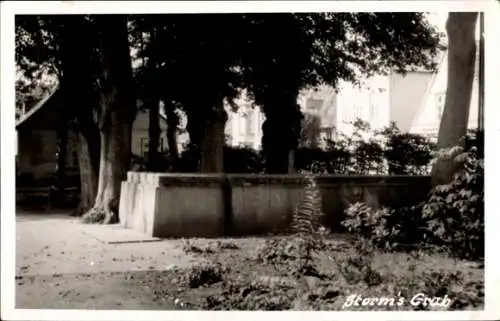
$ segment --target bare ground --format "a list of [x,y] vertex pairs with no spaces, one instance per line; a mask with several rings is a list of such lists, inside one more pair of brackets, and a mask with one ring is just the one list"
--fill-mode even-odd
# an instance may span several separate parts
[[[285,267],[276,264],[257,262],[255,258],[256,250],[269,238],[195,239],[190,240],[191,248],[182,240],[159,240],[148,238],[116,226],[83,225],[76,219],[64,215],[18,214],[16,230],[16,308],[73,309],[151,309],[159,310],[190,309],[340,309],[348,296],[352,294],[360,294],[364,296],[390,296],[402,291],[403,295],[410,296],[422,291],[429,291],[437,286],[428,282],[444,282],[448,295],[456,300],[455,309],[482,309],[484,294],[483,269],[475,264],[431,255],[416,256],[403,253],[380,253],[374,257],[372,265],[380,274],[383,281],[370,285],[365,282],[348,282],[340,275],[338,263],[355,254],[346,240],[332,240],[329,252],[319,257],[320,271],[330,276],[323,280],[312,278],[294,279],[287,276]],[[223,274],[221,280],[190,288],[187,281],[198,264],[219,264],[228,269]],[[233,248],[221,248],[220,244],[232,244]],[[401,309],[413,309],[407,305]]]

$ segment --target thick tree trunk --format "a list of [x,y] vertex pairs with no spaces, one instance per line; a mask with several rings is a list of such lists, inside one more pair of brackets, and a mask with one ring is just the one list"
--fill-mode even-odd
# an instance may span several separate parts
[[210,120],[206,123],[201,140],[201,173],[224,173],[224,168],[223,154],[225,139],[225,127],[228,117],[226,112],[223,107],[222,99],[214,109],[213,113],[210,117]]
[[91,58],[93,47],[90,41],[96,35],[90,32],[88,22],[83,15],[61,16],[63,31],[60,47],[62,55],[62,67],[63,75],[61,79],[61,88],[63,95],[64,106],[60,113],[66,112],[67,117],[66,126],[68,120],[75,121],[74,128],[79,134],[79,150],[78,154],[80,174],[80,203],[77,210],[70,214],[79,216],[88,211],[93,206],[96,195],[97,185],[97,177],[99,169],[99,157],[100,147],[99,130],[93,114],[97,101],[93,87],[94,77]]
[[118,223],[118,210],[120,194],[121,182],[125,177],[130,164],[131,148],[131,130],[136,111],[135,99],[131,89],[133,89],[130,50],[128,41],[127,22],[126,16],[120,15],[103,15],[95,18],[102,33],[102,42],[103,68],[101,86],[101,112],[99,124],[101,141],[100,162],[97,196],[93,208],[83,217],[86,222]]
[[179,119],[177,114],[175,112],[175,106],[168,102],[165,106],[166,115],[167,119],[167,132],[166,134],[167,138],[167,142],[169,150],[169,155],[172,165],[174,171],[176,172],[179,160],[179,156],[177,136],[177,131],[179,123]]
[[[197,172],[200,170],[201,156],[200,148],[201,144],[202,137],[204,130],[205,123],[203,120],[203,115],[199,115],[191,111],[187,113],[187,124],[186,128],[189,135],[189,143],[193,153],[194,160],[196,163],[193,169]],[[201,108],[197,110],[201,110]]]
[[[450,12],[446,26],[449,44],[448,49],[448,77],[447,90],[443,114],[440,125],[438,137],[438,149],[450,148],[454,146],[460,146],[463,144],[462,139],[466,134],[469,117],[470,105],[475,68],[476,49],[475,34],[475,30],[478,14],[466,12]],[[451,155],[448,157],[444,157],[437,160],[432,169],[432,181],[434,185],[445,184],[449,182],[460,165],[455,163],[453,159],[455,155]]]
[[119,119],[117,111],[113,111],[111,117],[111,124],[101,131],[101,148],[100,165],[97,194],[92,211],[97,212],[97,221],[101,221],[105,224],[118,222],[118,211],[121,183],[125,176],[129,166],[130,154],[130,139],[127,138],[131,135],[131,125],[126,122]]
[[97,136],[97,141],[93,140],[90,140],[80,133],[79,136],[79,148],[78,155],[80,174],[80,180],[81,184],[80,193],[80,204],[73,215],[80,216],[89,211],[94,205],[97,193],[98,183],[97,179],[99,174],[99,157],[100,147],[99,136]]
[[62,116],[59,121],[57,132],[57,157],[56,161],[57,163],[55,187],[56,191],[55,200],[56,208],[62,205],[64,197],[65,189],[67,155],[68,143],[68,120],[66,116]]
[[301,119],[300,107],[296,104],[297,95],[289,95],[289,96],[271,101],[264,107],[264,111],[266,119],[263,124],[263,131],[262,144],[265,160],[266,173],[273,174],[285,174],[294,172],[294,157],[300,136]]
[[148,171],[154,172],[159,170],[158,166],[159,162],[159,153],[158,153],[161,130],[159,122],[159,99],[153,99],[149,106],[149,126],[148,130],[149,138],[149,145],[148,152],[147,167]]

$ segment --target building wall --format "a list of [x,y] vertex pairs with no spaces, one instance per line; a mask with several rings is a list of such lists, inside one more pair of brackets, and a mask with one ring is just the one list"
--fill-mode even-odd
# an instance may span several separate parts
[[[17,131],[17,152],[16,159],[18,171],[23,174],[33,175],[33,179],[40,179],[48,177],[52,175],[56,172],[57,135],[55,130],[45,129],[31,129],[24,126],[22,130]],[[133,125],[132,142],[132,153],[136,155],[144,156],[144,152],[147,152],[148,132],[149,120],[147,112],[139,112]],[[75,169],[78,167],[78,135],[71,130],[68,134],[67,169]],[[166,137],[166,124],[164,120],[161,120],[160,125],[162,132],[160,137],[163,142],[163,150],[167,150],[168,147]]]
[[[32,175],[34,179],[42,179],[50,176],[56,172],[57,136],[55,130],[25,130],[17,132],[18,148],[18,152],[16,156],[17,162],[17,169],[19,173]],[[78,138],[76,133],[69,131],[68,136],[67,155],[66,166],[68,170],[75,169],[78,165],[78,156],[77,152],[78,144]]]
[[399,74],[392,74],[390,78],[390,121],[394,121],[402,131],[409,131],[416,118],[421,107],[425,100],[428,91],[434,76],[431,72],[413,72],[404,76]]
[[342,82],[339,87],[339,91],[337,101],[337,117],[336,128],[340,131],[349,134],[353,128],[350,123],[355,121],[358,118],[369,123],[372,128],[381,128],[388,125],[389,121],[389,109],[390,103],[389,96],[390,85],[388,76],[376,76],[365,80],[361,86],[357,86],[350,83]]
[[[447,87],[447,78],[448,64],[446,52],[441,59],[441,66],[438,71],[429,87],[427,94],[409,130],[410,132],[424,134],[431,136],[437,136],[444,106]],[[479,82],[479,62],[476,58],[475,74],[470,103],[469,119],[468,128],[477,128],[478,124]]]
[[235,102],[239,107],[236,112],[232,111],[228,104],[225,106],[228,116],[228,120],[226,124],[225,133],[228,140],[228,144],[232,146],[244,146],[258,150],[261,150],[262,127],[265,117],[258,106],[254,106],[246,94],[242,93],[241,97]]
[[[133,154],[139,156],[144,157],[148,150],[148,146],[149,136],[148,132],[149,124],[149,113],[146,111],[139,111],[136,116],[133,126],[132,143],[131,148]],[[159,150],[161,152],[168,150],[168,147],[166,133],[167,125],[165,119],[160,117],[160,130],[161,128]]]

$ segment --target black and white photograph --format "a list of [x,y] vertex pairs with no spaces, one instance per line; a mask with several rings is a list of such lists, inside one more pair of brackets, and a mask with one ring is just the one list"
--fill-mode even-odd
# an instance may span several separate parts
[[[373,311],[365,318],[401,319],[466,320],[499,318],[497,265],[491,260],[498,240],[495,230],[496,169],[499,129],[497,104],[498,65],[490,41],[497,37],[499,4],[494,1],[469,1],[327,1],[147,1],[92,1],[2,2],[1,178],[2,182],[2,320],[93,320],[190,319],[207,318],[214,311],[230,311],[223,319],[238,319],[243,311],[283,311],[293,319],[314,318],[304,312],[321,311],[322,320],[337,318],[335,312],[355,320],[362,312]],[[280,317],[272,313],[245,318]]]

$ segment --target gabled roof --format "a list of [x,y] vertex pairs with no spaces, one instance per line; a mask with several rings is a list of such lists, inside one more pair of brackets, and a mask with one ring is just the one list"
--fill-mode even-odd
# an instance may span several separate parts
[[[16,129],[34,115],[38,112],[43,109],[44,106],[47,106],[47,102],[59,91],[59,84],[56,84],[49,94],[38,102],[37,104],[26,113],[19,118],[20,119],[16,121]],[[159,113],[160,118],[166,121],[166,115],[162,112]],[[139,107],[143,103],[139,100],[138,99],[136,103]]]
[[34,114],[41,109],[52,96],[57,92],[59,88],[59,84],[56,84],[49,94],[38,102],[37,104],[26,113],[19,118],[20,119],[16,121],[16,128],[19,126]]

